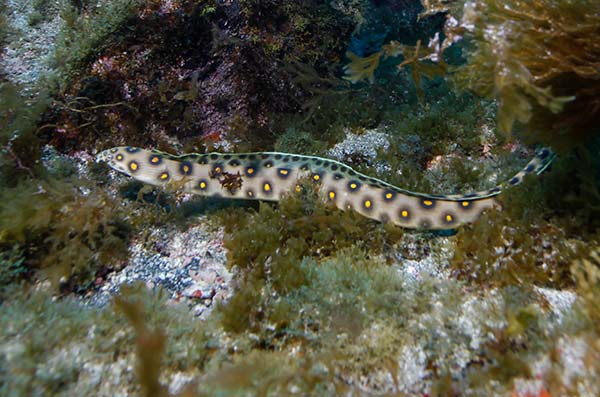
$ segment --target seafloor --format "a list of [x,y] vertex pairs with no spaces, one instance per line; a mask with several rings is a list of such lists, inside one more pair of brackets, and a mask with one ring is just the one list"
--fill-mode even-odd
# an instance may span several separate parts
[[[493,396],[532,397],[600,395],[600,43],[600,5],[597,1],[393,0],[0,0],[0,396]],[[329,157],[409,191],[454,194],[489,189],[509,179],[544,145],[558,154],[550,169],[501,194],[498,207],[487,211],[475,222],[449,231],[408,230],[331,207],[310,190],[291,194],[277,203],[229,200],[184,194],[175,186],[147,187],[95,161],[97,152],[120,145],[156,148],[167,153],[277,151]]]

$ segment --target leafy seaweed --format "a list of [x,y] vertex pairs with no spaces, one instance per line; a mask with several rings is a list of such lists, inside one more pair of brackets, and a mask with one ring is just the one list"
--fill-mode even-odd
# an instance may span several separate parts
[[539,142],[564,150],[598,136],[600,115],[600,73],[598,66],[600,59],[600,46],[596,38],[600,32],[600,11],[598,3],[592,0],[577,1],[561,0],[541,0],[525,2],[517,1],[482,0],[468,3],[463,16],[462,26],[467,28],[471,46],[467,52],[467,64],[459,67],[454,79],[462,86],[472,89],[485,96],[497,98],[499,102],[498,123],[500,130],[507,134],[511,132],[516,121],[526,125],[525,137],[532,142]]
[[432,79],[439,76],[444,76],[446,73],[447,66],[440,56],[439,49],[434,49],[420,45],[422,40],[417,40],[415,46],[405,45],[393,40],[388,44],[383,46],[382,50],[365,57],[360,57],[350,52],[346,53],[351,62],[344,66],[345,74],[344,78],[354,83],[364,80],[368,80],[372,85],[375,81],[375,71],[379,66],[381,61],[391,57],[403,56],[403,60],[397,65],[398,70],[410,65],[412,78],[416,89],[417,96],[422,99],[424,95],[421,82],[423,76]]
[[15,243],[23,248],[26,259],[24,263],[29,272],[36,272],[39,278],[51,280],[55,286],[61,286],[70,289],[91,282],[99,268],[110,263],[126,254],[129,228],[124,221],[125,215],[120,206],[102,190],[94,188],[90,185],[68,181],[55,180],[48,182],[43,181],[23,182],[14,188],[4,189],[1,194],[0,213],[0,245],[6,249]]

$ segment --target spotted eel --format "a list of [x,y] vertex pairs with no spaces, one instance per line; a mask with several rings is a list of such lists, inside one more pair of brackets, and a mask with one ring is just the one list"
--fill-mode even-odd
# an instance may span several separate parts
[[163,186],[170,182],[179,183],[184,191],[205,196],[276,201],[289,192],[300,189],[299,180],[306,177],[318,185],[318,190],[325,200],[344,210],[351,209],[366,217],[385,222],[390,222],[405,228],[412,228],[438,230],[451,229],[463,224],[475,221],[484,210],[495,205],[495,198],[506,188],[521,183],[527,174],[541,174],[556,156],[547,148],[540,149],[535,156],[522,170],[509,180],[488,190],[462,195],[438,195],[413,192],[394,186],[379,179],[367,176],[338,161],[312,156],[274,152],[241,153],[237,154],[219,153],[173,155],[154,150],[149,150],[133,147],[116,147],[99,153],[96,160],[107,162],[109,166],[138,180],[152,185]]

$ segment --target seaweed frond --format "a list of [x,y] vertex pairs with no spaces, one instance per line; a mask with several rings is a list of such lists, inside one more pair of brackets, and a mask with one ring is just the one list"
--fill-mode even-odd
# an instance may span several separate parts
[[67,281],[76,286],[91,282],[101,266],[113,263],[115,259],[122,258],[126,255],[129,231],[129,226],[124,222],[125,214],[121,206],[105,192],[82,182],[56,180],[50,181],[23,182],[13,188],[4,189],[0,195],[0,250],[15,245],[23,246],[25,259],[24,264],[30,273],[36,273],[39,278],[48,279],[56,286],[66,286]]
[[582,305],[582,310],[585,315],[591,324],[596,328],[596,332],[600,334],[600,309],[598,305],[598,295],[600,292],[600,249],[595,249],[590,252],[589,257],[574,261],[571,267],[571,271],[576,287],[578,293],[581,297]]
[[597,39],[600,32],[600,5],[595,1],[544,0],[524,2],[516,0],[484,0],[467,3],[462,24],[468,31],[471,47],[468,51],[467,64],[458,69],[455,78],[459,85],[473,90],[485,96],[497,98],[499,102],[498,125],[502,132],[510,134],[516,121],[526,125],[526,138],[530,141],[551,145],[556,149],[567,149],[599,134],[600,108],[600,44]]
[[398,70],[410,65],[411,73],[418,97],[423,98],[423,91],[421,87],[421,77],[424,76],[430,79],[439,76],[444,76],[447,71],[447,66],[441,57],[441,50],[436,45],[426,46],[421,46],[421,40],[416,41],[415,46],[405,45],[393,40],[390,43],[383,46],[382,50],[366,57],[360,57],[349,51],[346,56],[350,59],[350,63],[344,66],[345,75],[344,79],[356,83],[367,79],[372,85],[375,81],[375,71],[379,67],[381,60],[385,60],[392,57],[403,56],[404,60],[397,65]]
[[[444,76],[447,70],[447,66],[441,57],[438,56],[437,52],[428,47],[421,48],[421,42],[419,39],[414,47],[402,45],[396,43],[394,51],[399,51],[405,55],[405,59],[397,67],[400,69],[406,66],[410,66],[413,80],[416,90],[417,95],[421,100],[423,97],[423,91],[421,87],[421,76],[424,76],[430,79],[440,76]],[[431,62],[432,58],[436,60],[436,62]],[[410,53],[413,55],[406,55]]]
[[130,300],[117,296],[114,301],[115,307],[125,315],[135,330],[136,336],[136,352],[137,358],[136,367],[136,371],[142,390],[142,396],[147,397],[160,397],[167,396],[168,392],[165,387],[160,384],[159,377],[161,370],[161,361],[165,352],[166,336],[161,330],[151,330],[147,328],[143,307],[141,301]]
[[350,59],[350,63],[344,66],[345,75],[343,78],[354,83],[356,83],[362,80],[367,80],[371,83],[375,83],[375,78],[374,74],[379,64],[382,54],[380,51],[366,57],[361,57],[348,50],[346,55]]

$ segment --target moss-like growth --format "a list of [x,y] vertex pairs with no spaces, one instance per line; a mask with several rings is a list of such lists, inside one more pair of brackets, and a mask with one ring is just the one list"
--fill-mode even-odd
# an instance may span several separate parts
[[88,284],[102,265],[106,265],[126,256],[129,228],[125,221],[125,213],[121,206],[106,194],[103,190],[95,189],[90,185],[56,180],[51,182],[38,181],[34,182],[23,182],[14,188],[4,189],[1,194],[0,209],[0,243],[5,249],[17,243],[23,250],[28,271],[37,273],[39,278],[51,280],[57,287],[61,281],[63,287],[70,289]]
[[10,27],[8,23],[6,12],[7,12],[7,0],[0,0],[0,44],[2,44],[2,47],[0,47],[0,56],[4,50],[4,44],[10,31]]
[[[0,304],[0,343],[12,346],[11,352],[1,351],[0,356],[0,394],[10,396],[41,395],[94,395],[100,390],[109,395],[121,393],[136,394],[142,389],[146,396],[157,396],[156,391],[164,391],[164,387],[159,385],[157,377],[159,361],[171,371],[180,371],[194,368],[201,371],[209,356],[211,348],[218,345],[212,341],[212,335],[217,335],[209,321],[200,322],[193,318],[186,307],[168,301],[167,295],[158,290],[150,291],[141,282],[123,289],[118,300],[128,308],[129,317],[136,317],[136,333],[131,332],[123,312],[112,305],[101,308],[85,306],[79,301],[69,298],[58,299],[45,292],[24,292],[20,286],[9,287],[10,299]],[[145,380],[138,378],[124,368],[135,366],[134,358],[137,348],[142,362],[138,361],[140,368],[149,371]],[[149,342],[157,342],[158,329],[163,329],[166,342],[161,346]],[[107,368],[123,368],[123,372],[116,383],[113,373]],[[153,388],[148,387],[152,382]]]
[[[0,335],[2,343],[9,341],[15,347],[14,354],[9,357],[4,353],[0,365],[0,392],[5,395],[57,395],[77,383],[78,374],[82,369],[75,352],[79,351],[74,345],[76,340],[84,341],[88,336],[96,345],[98,353],[102,354],[102,344],[97,338],[109,330],[103,327],[91,332],[92,326],[91,320],[95,315],[90,311],[84,311],[72,301],[64,301],[56,302],[51,296],[39,292],[29,295],[23,292],[20,286],[15,286],[10,290],[11,298],[0,305],[0,321],[3,325]],[[62,354],[70,355],[70,360],[62,360],[58,357]]]
[[[375,257],[369,253],[353,247],[339,251],[334,255],[326,259],[305,258],[300,265],[306,277],[306,283],[296,290],[280,294],[272,290],[269,283],[257,285],[256,296],[245,308],[260,304],[262,310],[254,311],[254,325],[249,331],[235,336],[239,341],[235,346],[244,346],[242,340],[249,340],[251,354],[239,355],[233,366],[216,373],[207,385],[223,392],[237,390],[265,390],[276,394],[291,382],[303,389],[317,387],[318,395],[334,395],[359,383],[364,386],[384,377],[388,393],[389,379],[394,379],[397,393],[410,388],[399,378],[410,379],[411,374],[403,374],[397,360],[415,361],[413,357],[400,359],[403,353],[418,346],[425,346],[421,353],[429,368],[451,371],[454,350],[467,339],[459,328],[452,325],[456,318],[456,310],[464,302],[460,283],[442,281],[424,277],[414,284],[408,281],[397,268],[388,266],[383,257]],[[249,376],[248,372],[260,374],[266,365],[256,358],[273,359],[289,349],[302,351],[300,355],[293,354],[264,382],[260,376]],[[305,384],[307,372],[312,375],[312,382]],[[237,316],[248,315],[242,311]]]
[[297,129],[293,127],[288,127],[279,137],[275,143],[274,147],[275,151],[291,153],[319,153],[325,150],[326,146],[324,142],[319,140],[306,131]]
[[[503,176],[509,179],[512,170],[481,158],[484,147],[502,140],[485,126],[493,124],[493,105],[470,94],[456,94],[448,91],[448,86],[443,82],[439,87],[428,87],[421,105],[416,108],[405,103],[394,110],[390,109],[385,112],[383,123],[379,130],[387,133],[390,144],[386,150],[380,150],[376,158],[368,164],[358,162],[360,171],[411,191],[442,194],[463,193],[491,188],[490,178],[499,171],[506,172]],[[514,157],[499,146],[492,149],[493,155],[501,159],[507,158],[507,163],[514,162]],[[373,167],[373,164],[384,164],[384,167]],[[450,116],[447,109],[453,109]]]
[[[240,11],[245,18],[246,24],[244,28],[250,41],[258,43],[266,52],[286,61],[296,61],[301,59],[312,64],[319,60],[327,59],[334,60],[344,47],[357,19],[357,15],[346,15],[328,3],[313,0],[309,0],[301,3],[282,0],[239,0]],[[352,8],[359,12],[365,4],[353,4]],[[330,28],[336,25],[336,34],[332,34]]]
[[48,20],[52,16],[56,9],[58,5],[57,3],[52,1],[46,0],[32,0],[30,5],[31,9],[30,13],[27,16],[27,21],[29,25],[33,27],[39,24]]
[[514,379],[531,379],[534,374],[530,364],[530,357],[546,349],[549,338],[545,336],[543,330],[545,318],[544,314],[536,304],[534,294],[515,287],[507,287],[500,290],[503,298],[502,317],[505,321],[503,325],[492,330],[494,337],[482,346],[478,359],[485,364],[472,366],[467,373],[467,380],[469,387],[482,392],[490,389],[491,385],[495,382],[509,389],[514,388]]
[[2,299],[4,290],[4,288],[16,282],[25,277],[28,272],[28,270],[24,263],[25,258],[21,249],[18,245],[14,245],[11,250],[0,251],[0,299]]
[[580,297],[580,309],[584,315],[590,326],[594,328],[598,338],[600,338],[600,308],[597,301],[600,291],[600,250],[596,249],[590,250],[589,256],[573,262],[571,270],[578,294]]
[[458,241],[454,257],[451,263],[458,276],[480,284],[498,286],[514,284],[525,285],[535,284],[544,286],[563,287],[571,284],[568,274],[571,262],[582,255],[585,251],[586,244],[585,240],[570,238],[560,227],[543,221],[528,225],[500,211],[489,211],[474,224],[461,229],[456,237]]

